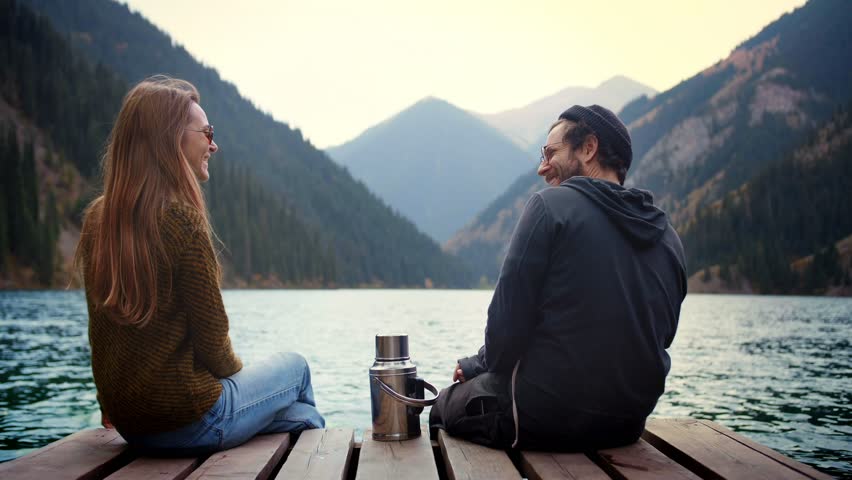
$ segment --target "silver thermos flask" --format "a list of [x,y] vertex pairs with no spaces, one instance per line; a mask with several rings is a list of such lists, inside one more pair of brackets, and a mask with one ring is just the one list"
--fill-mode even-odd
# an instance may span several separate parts
[[[420,421],[419,416],[425,406],[432,406],[438,398],[437,389],[417,376],[416,366],[410,361],[407,334],[375,336],[375,361],[369,372],[371,396],[373,439],[380,441],[393,441],[415,438],[421,435]],[[436,395],[430,399],[425,399],[425,389]]]

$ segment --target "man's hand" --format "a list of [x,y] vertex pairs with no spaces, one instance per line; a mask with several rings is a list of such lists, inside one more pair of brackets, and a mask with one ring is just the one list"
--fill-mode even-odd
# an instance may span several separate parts
[[102,426],[105,428],[110,429],[114,429],[115,428],[111,422],[107,414],[102,410],[101,409],[102,422]]
[[457,381],[462,383],[466,381],[465,377],[464,377],[462,368],[461,367],[458,363],[454,370],[453,378],[453,382]]

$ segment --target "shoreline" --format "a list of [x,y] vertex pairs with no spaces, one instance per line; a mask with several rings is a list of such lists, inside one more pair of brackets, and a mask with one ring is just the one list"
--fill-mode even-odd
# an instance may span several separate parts
[[[271,291],[275,290],[298,291],[325,291],[352,290],[369,291],[374,290],[405,291],[409,290],[432,291],[493,291],[493,287],[488,288],[478,287],[461,288],[445,287],[436,287],[428,288],[421,286],[347,286],[325,287],[303,286],[244,286],[228,285],[222,287],[221,291]],[[686,296],[699,295],[742,296],[778,297],[831,298],[852,298],[852,287],[834,287],[824,294],[782,293],[758,293],[747,291],[729,289],[723,290],[703,289],[694,289],[690,287]],[[0,293],[11,292],[78,292],[84,290],[81,288],[69,288],[15,287],[9,288],[5,286],[0,286]]]

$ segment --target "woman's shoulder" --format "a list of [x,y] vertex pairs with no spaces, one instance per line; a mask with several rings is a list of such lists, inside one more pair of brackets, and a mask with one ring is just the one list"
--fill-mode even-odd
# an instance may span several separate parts
[[163,226],[177,234],[190,235],[207,231],[207,223],[204,217],[197,209],[183,203],[177,202],[170,202],[165,208],[162,219]]
[[85,260],[89,255],[92,245],[94,236],[100,227],[103,197],[99,196],[89,203],[83,213],[78,246],[75,255],[75,262],[79,259]]

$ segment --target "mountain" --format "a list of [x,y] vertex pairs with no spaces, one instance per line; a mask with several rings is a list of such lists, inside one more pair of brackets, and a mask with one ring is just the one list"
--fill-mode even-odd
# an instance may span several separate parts
[[[53,29],[48,19],[13,1],[0,1],[1,18],[12,20],[8,28],[0,31],[0,58],[4,59],[0,73],[0,185],[0,288],[62,287],[69,283],[70,264],[79,233],[81,211],[96,192],[98,157],[128,85],[102,64],[92,65],[69,46],[65,38]],[[275,285],[319,285],[332,282],[335,277],[334,257],[318,238],[318,233],[297,218],[283,199],[271,195],[241,167],[224,163],[224,168],[215,169],[215,181],[206,185],[214,229],[230,249],[223,252],[226,285],[264,284]],[[214,159],[218,163],[224,159],[218,154]]]
[[508,247],[509,240],[526,202],[533,193],[546,187],[543,181],[533,169],[515,180],[508,189],[490,204],[462,229],[443,245],[445,250],[456,255],[464,261],[479,279],[479,284],[483,286],[495,283]]
[[[675,227],[680,231],[693,220],[698,212],[735,190],[802,145],[819,125],[828,120],[837,108],[852,99],[852,38],[852,4],[843,0],[812,0],[805,5],[785,15],[739,46],[728,57],[669,90],[652,97],[642,96],[626,105],[619,114],[628,126],[633,141],[634,159],[626,184],[652,190],[657,202],[668,212]],[[529,172],[446,243],[445,249],[467,259],[476,274],[494,282],[513,227],[529,194],[546,186]],[[685,245],[690,266],[694,264],[689,245]]]
[[491,203],[460,231],[444,244],[445,250],[454,254],[465,261],[469,268],[478,276],[480,286],[486,286],[496,281],[508,247],[509,240],[526,202],[533,193],[546,187],[533,169],[516,179],[507,190]]
[[651,99],[641,98],[625,106],[623,114],[633,137],[635,164],[628,178],[630,184],[652,190],[661,204],[672,213],[675,225],[686,223],[698,208],[719,199],[727,192],[738,187],[770,163],[777,161],[805,140],[808,134],[852,96],[852,31],[847,27],[852,19],[852,5],[842,0],[812,0],[804,6],[784,15],[734,50],[730,56],[670,90]]
[[[280,199],[299,221],[314,231],[315,243],[333,257],[334,278],[325,280],[329,284],[354,286],[361,285],[414,286],[428,284],[439,286],[467,286],[470,282],[469,274],[456,258],[443,252],[433,240],[418,231],[415,226],[383,203],[361,183],[304,139],[300,132],[272,119],[243,97],[234,85],[222,80],[214,69],[202,65],[166,34],[126,6],[109,0],[82,0],[71,2],[59,0],[24,0],[26,4],[43,14],[92,62],[104,64],[130,85],[152,74],[165,73],[191,81],[201,92],[203,106],[216,129],[217,139],[226,158],[246,171],[274,198]],[[214,182],[217,167],[213,161],[211,171]]]
[[783,160],[767,168],[736,190],[728,193],[722,199],[703,209],[681,231],[683,244],[689,246],[692,271],[691,286],[694,291],[714,291],[720,288],[735,289],[744,283],[748,291],[760,293],[789,293],[810,294],[842,289],[852,295],[852,252],[848,248],[852,243],[852,216],[849,211],[849,193],[852,189],[852,117],[851,104],[837,112],[831,120],[813,132],[808,142]]
[[346,168],[386,202],[412,221],[424,232],[440,242],[445,241],[491,201],[519,174],[530,167],[534,160],[493,128],[469,113],[437,98],[426,98],[387,120],[367,130],[352,141],[328,150],[329,155]]
[[597,104],[605,106],[613,111],[617,111],[630,101],[641,96],[652,96],[657,93],[654,89],[624,76],[616,76],[593,88],[585,87],[569,87],[522,107],[492,114],[479,114],[481,118],[504,134],[526,151],[537,152],[542,139],[546,137],[546,131],[562,111],[574,104],[590,105]]
[[0,33],[0,167],[0,288],[32,287],[57,284],[55,273],[62,258],[61,246],[65,244],[64,220],[73,216],[78,198],[89,188],[85,175],[96,171],[98,152],[117,108],[124,88],[120,80],[100,65],[92,65],[72,53],[63,38],[50,27],[49,22],[11,0],[2,0],[0,4],[0,16],[5,24]]

